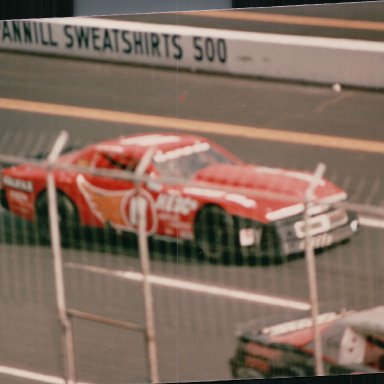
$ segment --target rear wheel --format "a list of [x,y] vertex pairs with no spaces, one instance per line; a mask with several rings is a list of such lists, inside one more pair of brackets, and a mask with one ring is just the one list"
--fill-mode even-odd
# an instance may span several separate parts
[[[74,243],[78,232],[78,225],[79,221],[77,209],[72,201],[64,194],[58,191],[57,194],[57,205],[59,226],[62,245],[70,245]],[[50,228],[49,219],[48,196],[45,191],[38,199],[36,205],[37,221],[38,231],[40,243],[45,244],[50,244]]]
[[235,240],[235,227],[233,218],[229,215],[221,208],[212,204],[202,209],[198,216],[196,224],[196,242],[205,257],[210,261],[216,263],[220,262],[229,263],[232,255],[234,255],[236,247]]

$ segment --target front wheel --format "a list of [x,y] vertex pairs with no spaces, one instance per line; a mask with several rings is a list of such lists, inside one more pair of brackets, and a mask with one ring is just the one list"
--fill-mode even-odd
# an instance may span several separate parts
[[281,243],[281,239],[276,228],[272,225],[264,225],[262,230],[261,243],[260,245],[263,263],[267,265],[272,264],[276,264],[274,265],[280,264],[286,261],[286,255],[283,254],[282,249]]
[[[59,228],[61,237],[61,241],[64,246],[73,244],[77,234],[78,234],[78,227],[79,219],[77,210],[74,204],[66,195],[61,192],[57,192],[57,205]],[[38,199],[36,206],[37,222],[39,239],[41,244],[50,244],[50,226],[49,219],[48,196],[45,191]]]
[[236,245],[235,242],[235,227],[233,218],[229,215],[221,208],[217,206],[211,205],[202,209],[197,218],[195,235],[197,244],[204,256],[210,261],[215,263],[222,262],[226,264],[229,263],[231,257],[235,252]]
[[289,368],[281,368],[275,369],[274,368],[272,377],[275,378],[285,378],[296,377],[307,376],[306,372],[302,369],[299,367],[295,367],[293,366]]

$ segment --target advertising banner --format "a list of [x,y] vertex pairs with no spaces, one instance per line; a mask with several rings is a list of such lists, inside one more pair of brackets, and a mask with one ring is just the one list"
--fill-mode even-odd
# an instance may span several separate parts
[[0,23],[0,49],[78,58],[191,70],[224,73],[238,75],[319,83],[338,84],[367,87],[383,87],[382,64],[384,60],[384,43],[354,40],[282,35],[169,25],[165,25],[118,21],[98,18],[60,18],[54,19],[19,20],[4,21]]

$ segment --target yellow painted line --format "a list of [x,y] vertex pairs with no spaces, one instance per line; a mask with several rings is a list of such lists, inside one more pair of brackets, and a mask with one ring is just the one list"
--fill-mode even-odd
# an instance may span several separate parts
[[384,154],[384,142],[344,137],[314,134],[294,131],[287,131],[267,128],[201,121],[152,115],[147,115],[101,109],[74,106],[5,98],[0,98],[0,109],[12,110],[22,112],[35,113],[73,118],[102,121],[113,123],[126,124],[151,128],[160,128],[165,130],[188,131],[201,134],[214,134],[253,139],[321,147],[364,152]]
[[348,29],[370,30],[377,31],[384,31],[384,22],[378,22],[358,20],[337,19],[290,15],[274,14],[251,12],[229,11],[203,11],[205,12],[190,11],[183,14],[202,17],[246,21],[253,21],[297,25],[312,26]]

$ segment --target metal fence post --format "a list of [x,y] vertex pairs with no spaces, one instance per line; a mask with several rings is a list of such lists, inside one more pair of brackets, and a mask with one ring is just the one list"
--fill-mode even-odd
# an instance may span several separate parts
[[146,200],[140,194],[140,190],[138,190],[137,198],[138,222],[138,237],[140,258],[143,276],[143,288],[145,309],[146,329],[147,349],[151,383],[159,383],[156,341],[155,328],[153,306],[153,300],[150,279],[149,281],[150,267],[148,245],[146,217]]
[[74,353],[74,343],[72,325],[67,313],[65,291],[62,256],[61,249],[61,240],[59,224],[59,218],[57,204],[57,197],[55,181],[52,169],[59,155],[62,151],[68,139],[68,132],[61,132],[54,145],[47,159],[48,161],[47,185],[48,197],[49,221],[50,225],[51,245],[54,261],[54,268],[56,292],[56,297],[59,315],[63,333],[63,346],[65,359],[66,383],[71,384],[76,382],[75,362]]
[[314,192],[319,183],[325,171],[325,165],[320,162],[317,167],[310,183],[305,193],[305,209],[304,213],[305,233],[305,255],[307,267],[307,271],[310,294],[311,310],[313,325],[313,331],[315,351],[315,371],[317,376],[324,376],[324,371],[321,336],[320,333],[318,323],[319,307],[316,272],[315,259],[313,245],[310,230],[310,214],[309,209],[313,202],[314,198]]
[[[135,183],[137,204],[138,236],[139,249],[140,259],[143,277],[143,288],[145,311],[145,317],[146,325],[145,330],[146,334],[148,359],[150,375],[150,379],[152,383],[158,383],[159,379],[157,353],[155,327],[153,305],[153,299],[150,278],[150,266],[147,231],[147,202],[141,193],[142,183],[137,179]],[[143,156],[135,171],[135,176],[140,179],[143,176],[151,161],[156,148],[154,147],[150,147]]]

